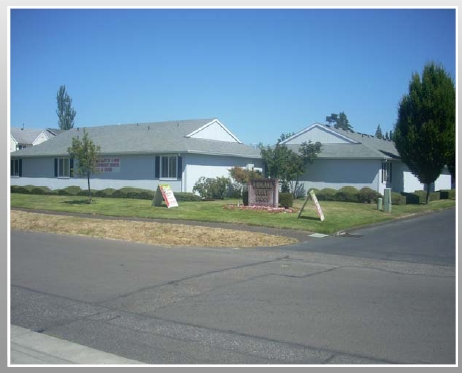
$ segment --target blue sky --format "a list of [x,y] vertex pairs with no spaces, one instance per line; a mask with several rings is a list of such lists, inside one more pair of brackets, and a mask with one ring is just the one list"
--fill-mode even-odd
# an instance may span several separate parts
[[333,113],[345,112],[355,132],[374,134],[379,123],[383,131],[391,131],[396,120],[399,100],[407,92],[409,80],[414,72],[421,73],[426,63],[433,61],[442,65],[455,80],[456,72],[456,9],[206,9],[10,9],[10,126],[32,128],[58,127],[56,111],[56,92],[64,84],[76,110],[75,127],[85,127],[110,124],[205,118],[217,118],[245,143],[273,144],[282,133],[297,132],[316,122],[325,123],[325,117]]

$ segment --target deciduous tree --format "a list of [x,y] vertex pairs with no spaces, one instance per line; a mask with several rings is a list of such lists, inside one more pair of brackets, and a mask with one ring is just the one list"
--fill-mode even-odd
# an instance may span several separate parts
[[58,116],[58,125],[61,130],[68,130],[74,128],[74,119],[76,115],[76,111],[72,107],[72,100],[68,94],[67,94],[65,85],[59,87],[59,89],[56,97],[57,101],[57,108],[56,112]]
[[302,143],[299,148],[297,153],[287,147],[288,146],[280,141],[274,146],[266,146],[260,145],[260,152],[265,164],[268,177],[280,179],[282,192],[292,192],[297,198],[298,185],[300,176],[304,174],[308,163],[312,163],[317,156],[321,151],[321,143],[318,142],[313,144],[311,141]]
[[79,136],[73,137],[72,142],[72,146],[68,148],[68,152],[70,157],[77,160],[77,165],[76,174],[87,178],[89,201],[89,203],[92,203],[92,200],[90,184],[90,179],[91,175],[99,172],[97,165],[97,161],[100,156],[100,146],[95,145],[89,137],[88,133],[84,129],[82,139],[79,138]]
[[431,63],[425,66],[421,77],[417,72],[413,74],[409,84],[409,93],[403,96],[399,104],[398,118],[393,135],[394,142],[402,160],[421,183],[425,184],[427,190],[426,203],[428,203],[431,184],[437,179],[446,164],[453,176],[455,172],[455,87],[452,79],[442,66]]

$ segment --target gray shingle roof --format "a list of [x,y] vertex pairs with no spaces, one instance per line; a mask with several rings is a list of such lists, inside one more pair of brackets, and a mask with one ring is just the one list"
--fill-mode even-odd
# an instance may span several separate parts
[[[229,155],[241,157],[260,158],[259,150],[245,144],[185,137],[191,133],[214,120],[215,119],[198,119],[196,120],[187,120],[116,125],[110,125],[95,127],[85,127],[86,131],[93,142],[101,147],[101,154],[134,154],[191,153],[208,154],[222,156]],[[64,132],[39,145],[15,152],[15,157],[56,156],[66,156],[68,147],[72,144],[72,137],[83,136],[83,128],[75,128]]]
[[37,138],[43,131],[44,130],[38,129],[33,129],[23,128],[25,129],[13,127],[11,129],[10,127],[10,132],[14,139],[20,144],[27,144],[32,145],[33,143]]
[[[323,144],[321,153],[318,156],[318,158],[337,158],[364,159],[399,159],[400,157],[398,152],[395,147],[394,142],[377,138],[373,136],[363,134],[350,131],[346,131],[341,129],[336,129],[332,126],[329,126],[316,123],[317,126],[322,126],[343,136],[345,136],[357,142],[357,144],[344,144],[340,143],[328,144]],[[288,145],[289,148],[295,151],[298,151],[299,145]]]

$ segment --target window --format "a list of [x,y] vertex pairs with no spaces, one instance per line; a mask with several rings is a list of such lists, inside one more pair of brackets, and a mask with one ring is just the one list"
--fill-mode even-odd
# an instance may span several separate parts
[[164,156],[162,157],[161,158],[161,178],[176,178],[177,176],[177,157],[175,156]]
[[154,175],[156,179],[181,179],[182,169],[182,158],[179,156],[155,156],[155,166]]
[[21,177],[22,175],[22,159],[14,159],[16,160],[11,160],[11,164],[10,175],[12,176]]
[[68,158],[55,158],[55,177],[62,178],[69,178],[70,176],[70,159]]
[[390,162],[383,162],[382,165],[382,182],[392,183],[392,163]]

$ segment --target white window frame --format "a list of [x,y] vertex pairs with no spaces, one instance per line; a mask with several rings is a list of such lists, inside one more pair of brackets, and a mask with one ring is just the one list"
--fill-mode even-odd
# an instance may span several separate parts
[[[160,170],[159,175],[159,179],[164,180],[178,180],[178,156],[174,155],[164,155],[160,156],[159,164]],[[171,176],[170,167],[173,165],[169,162],[171,162],[173,158],[175,158],[174,163],[174,176]],[[164,159],[167,159],[167,166],[168,168],[167,172],[167,176],[164,176]]]
[[[70,158],[57,158],[58,160],[58,164],[57,177],[60,178],[70,178]],[[67,171],[66,168],[66,163],[67,165]]]

